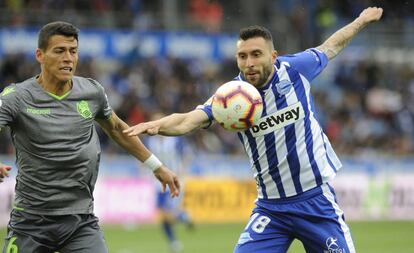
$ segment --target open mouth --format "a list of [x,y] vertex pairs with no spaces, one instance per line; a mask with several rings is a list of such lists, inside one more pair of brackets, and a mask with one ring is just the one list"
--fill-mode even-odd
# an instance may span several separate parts
[[69,73],[71,73],[73,69],[72,67],[63,67],[59,69],[59,70]]

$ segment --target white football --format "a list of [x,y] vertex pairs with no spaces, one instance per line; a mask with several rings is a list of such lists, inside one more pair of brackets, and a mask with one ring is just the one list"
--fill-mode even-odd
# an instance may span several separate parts
[[221,126],[228,130],[236,132],[246,130],[254,125],[260,119],[263,109],[263,104],[261,96],[258,90],[252,85],[243,81],[234,80],[221,85],[214,94],[212,102],[212,112],[215,119]]

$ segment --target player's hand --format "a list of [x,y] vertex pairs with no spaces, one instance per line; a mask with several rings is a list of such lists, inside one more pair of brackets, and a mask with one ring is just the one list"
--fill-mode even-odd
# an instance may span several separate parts
[[155,170],[154,173],[155,177],[161,182],[163,191],[164,193],[168,184],[169,190],[170,188],[171,197],[175,197],[179,196],[180,192],[180,184],[177,176],[170,170],[166,167],[165,166],[161,166],[161,167]]
[[154,121],[150,121],[150,122],[141,123],[131,127],[130,127],[122,132],[127,135],[130,136],[135,136],[140,134],[157,135],[159,131],[160,126]]
[[368,7],[362,11],[358,18],[359,19],[365,23],[369,23],[372,22],[377,21],[381,18],[383,11],[383,9],[379,7]]
[[5,177],[9,177],[9,171],[11,170],[11,166],[8,166],[0,163],[0,183],[3,182],[3,181]]

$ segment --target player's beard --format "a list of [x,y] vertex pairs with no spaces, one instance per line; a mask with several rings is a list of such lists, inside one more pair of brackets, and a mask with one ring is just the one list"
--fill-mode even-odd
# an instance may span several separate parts
[[265,86],[272,72],[273,66],[274,65],[270,65],[270,66],[264,68],[262,74],[260,74],[260,78],[254,83],[252,83],[255,87],[259,88]]

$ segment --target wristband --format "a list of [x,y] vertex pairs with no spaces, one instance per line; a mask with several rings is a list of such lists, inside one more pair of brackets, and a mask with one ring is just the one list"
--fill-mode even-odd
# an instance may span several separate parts
[[153,154],[150,154],[152,155],[143,162],[146,166],[148,168],[153,171],[154,171],[163,165],[161,161]]

